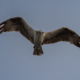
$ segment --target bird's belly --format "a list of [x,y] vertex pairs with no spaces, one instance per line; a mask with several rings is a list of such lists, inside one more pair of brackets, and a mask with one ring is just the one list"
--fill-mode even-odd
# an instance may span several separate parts
[[35,41],[35,43],[34,43],[36,47],[39,47],[42,43],[41,42],[41,38],[36,38]]

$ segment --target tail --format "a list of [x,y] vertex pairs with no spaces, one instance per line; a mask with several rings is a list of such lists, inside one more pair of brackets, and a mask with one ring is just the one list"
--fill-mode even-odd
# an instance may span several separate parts
[[38,56],[43,54],[43,51],[41,46],[37,49],[34,48],[33,56],[34,55],[38,55]]

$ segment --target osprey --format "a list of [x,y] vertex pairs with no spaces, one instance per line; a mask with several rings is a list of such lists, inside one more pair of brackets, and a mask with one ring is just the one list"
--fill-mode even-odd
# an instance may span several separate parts
[[13,31],[18,31],[24,36],[32,43],[34,44],[34,50],[33,55],[42,55],[43,53],[42,47],[40,47],[44,44],[55,43],[56,42],[63,41],[67,41],[71,43],[72,44],[77,45],[75,46],[80,47],[80,43],[78,42],[80,42],[80,38],[78,34],[77,34],[73,31],[65,27],[63,27],[59,29],[49,32],[42,32],[41,30],[37,31],[33,29],[27,24],[23,18],[19,17],[14,17],[16,18],[11,18],[1,23],[0,24],[1,28],[0,26],[0,35],[2,32]]

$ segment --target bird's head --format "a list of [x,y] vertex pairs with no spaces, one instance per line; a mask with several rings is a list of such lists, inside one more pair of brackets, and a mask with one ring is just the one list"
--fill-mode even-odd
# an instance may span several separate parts
[[40,30],[38,31],[37,32],[38,35],[42,35],[44,33]]

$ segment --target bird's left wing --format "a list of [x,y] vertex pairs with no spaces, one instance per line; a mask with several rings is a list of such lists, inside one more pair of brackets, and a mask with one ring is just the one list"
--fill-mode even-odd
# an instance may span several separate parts
[[65,27],[63,27],[61,28],[50,32],[46,32],[42,35],[44,36],[43,44],[55,43],[56,42],[63,41],[67,41],[71,43],[72,44],[77,45],[75,46],[80,47],[80,42],[79,44],[80,40],[80,37],[77,35],[79,34],[77,34],[73,31]]
[[35,30],[30,27],[25,21],[23,18],[19,17],[14,17],[16,18],[11,18],[1,23],[0,24],[1,28],[0,26],[0,35],[2,32],[6,32],[9,31],[7,32],[12,31],[18,31],[29,40],[33,43],[34,43],[34,36]]

